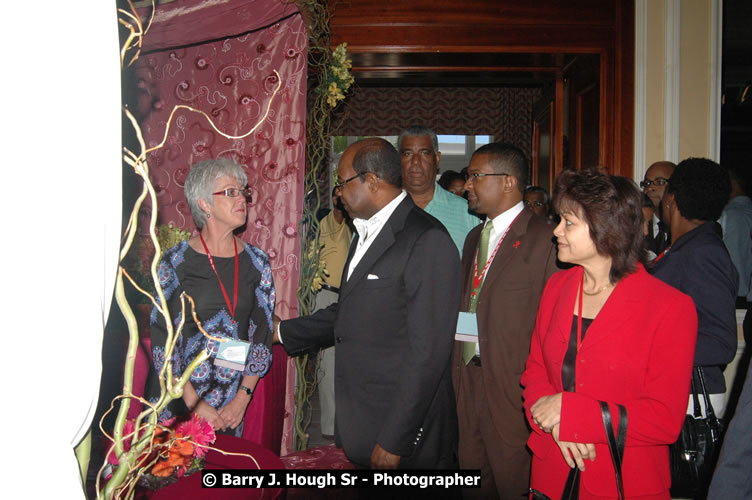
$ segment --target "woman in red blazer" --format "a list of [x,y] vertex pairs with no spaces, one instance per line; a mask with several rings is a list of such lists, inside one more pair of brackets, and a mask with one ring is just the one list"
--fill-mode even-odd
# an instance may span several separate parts
[[533,431],[527,443],[533,453],[531,487],[553,499],[560,499],[570,467],[581,469],[580,498],[617,498],[617,486],[599,402],[608,402],[616,426],[619,403],[627,409],[628,423],[622,473],[626,498],[669,499],[670,479],[668,445],[677,439],[686,411],[697,329],[697,318],[692,299],[649,275],[643,267],[641,193],[628,179],[591,172],[565,171],[559,176],[554,204],[562,218],[555,230],[559,260],[576,265],[553,275],[545,288],[539,308],[529,356],[522,381],[527,416]]

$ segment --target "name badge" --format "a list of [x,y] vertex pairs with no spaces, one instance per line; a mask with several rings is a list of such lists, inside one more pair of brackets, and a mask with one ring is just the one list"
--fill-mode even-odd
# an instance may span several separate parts
[[466,342],[478,342],[478,334],[477,317],[475,313],[467,312],[460,312],[458,318],[455,340]]
[[219,343],[218,351],[214,363],[217,366],[224,367],[239,371],[244,370],[250,347],[250,342],[234,339]]

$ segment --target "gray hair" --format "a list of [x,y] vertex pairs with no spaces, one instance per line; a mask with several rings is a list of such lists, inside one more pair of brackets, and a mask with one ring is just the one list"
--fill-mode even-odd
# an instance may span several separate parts
[[234,178],[244,187],[247,183],[247,176],[241,167],[229,159],[219,158],[203,161],[192,165],[184,186],[184,193],[197,229],[202,229],[206,222],[206,213],[199,207],[198,201],[203,198],[209,205],[213,207],[213,197],[214,185],[217,180],[226,176]]
[[439,153],[438,138],[435,132],[430,128],[423,126],[412,126],[403,130],[398,137],[397,146],[397,150],[401,152],[403,139],[409,136],[429,136],[435,153]]

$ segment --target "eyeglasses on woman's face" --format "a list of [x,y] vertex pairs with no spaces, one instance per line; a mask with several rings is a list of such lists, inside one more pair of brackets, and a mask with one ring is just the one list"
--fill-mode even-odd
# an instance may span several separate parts
[[527,200],[523,203],[527,206],[531,208],[536,207],[543,207],[546,205],[542,202],[538,201],[531,201]]
[[248,200],[251,201],[251,193],[250,189],[246,188],[228,188],[211,194],[215,195],[221,195],[229,197],[236,197],[242,195]]

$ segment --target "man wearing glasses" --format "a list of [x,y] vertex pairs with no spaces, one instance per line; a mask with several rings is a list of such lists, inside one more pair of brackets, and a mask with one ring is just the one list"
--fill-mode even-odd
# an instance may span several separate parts
[[645,194],[649,197],[655,208],[652,221],[648,226],[648,235],[646,238],[648,249],[659,256],[671,243],[668,229],[662,222],[659,217],[662,212],[660,207],[662,198],[666,188],[668,181],[673,173],[676,165],[668,161],[660,161],[652,164],[645,173],[644,180],[640,182],[640,186]]
[[465,185],[471,211],[488,216],[486,222],[468,233],[463,252],[464,288],[458,331],[466,339],[475,332],[478,341],[457,341],[453,355],[452,374],[456,392],[459,427],[459,459],[461,469],[480,469],[482,488],[463,490],[463,498],[520,498],[528,494],[531,457],[526,447],[529,432],[524,415],[520,379],[528,354],[539,302],[546,282],[556,269],[556,253],[552,240],[553,226],[544,218],[536,215],[523,204],[523,192],[527,184],[528,168],[524,154],[514,145],[492,142],[481,147],[473,154],[468,171],[469,177]]
[[537,215],[548,218],[549,214],[549,196],[545,189],[539,186],[529,186],[525,189],[524,196],[524,202],[527,207]]
[[345,209],[353,219],[356,230],[342,274],[339,302],[308,317],[278,322],[278,337],[289,354],[298,354],[318,345],[335,344],[337,352],[335,364],[336,442],[355,465],[377,469],[410,468],[440,469],[456,467],[457,418],[449,368],[461,292],[461,270],[458,252],[445,228],[433,217],[420,210],[401,188],[402,179],[399,155],[390,142],[372,137],[353,144],[341,156],[336,185]]

